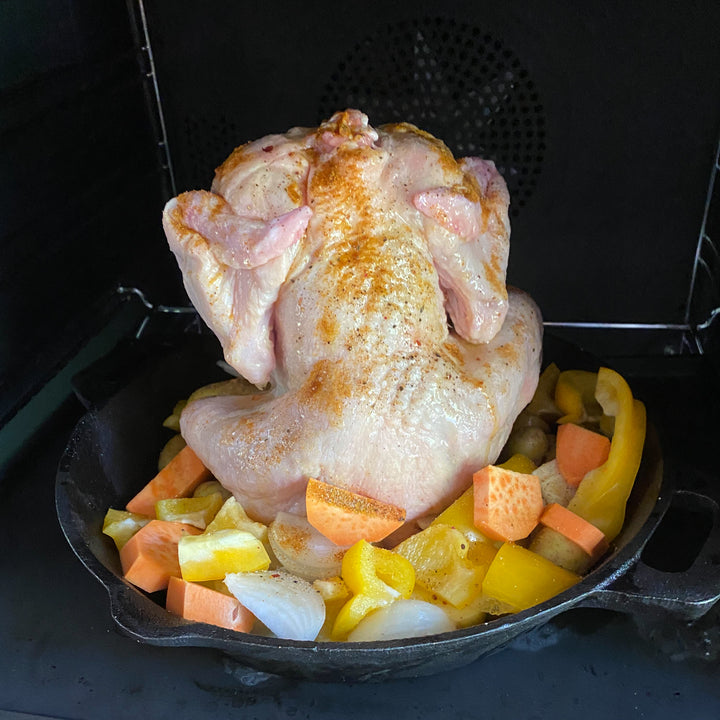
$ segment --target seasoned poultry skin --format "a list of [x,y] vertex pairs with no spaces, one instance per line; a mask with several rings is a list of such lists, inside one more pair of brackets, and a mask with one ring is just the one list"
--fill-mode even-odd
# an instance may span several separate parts
[[508,192],[492,162],[470,157],[457,161],[443,142],[407,123],[371,128],[364,113],[346,109],[316,128],[297,128],[240,146],[217,171],[211,190],[185,193],[167,203],[163,216],[164,229],[193,304],[221,342],[227,362],[260,389],[256,395],[206,398],[188,404],[181,416],[182,435],[206,465],[256,519],[269,522],[279,510],[302,512],[306,481],[311,476],[403,508],[409,522],[443,508],[470,484],[473,472],[496,459],[520,410],[529,402],[537,384],[542,342],[542,317],[531,297],[504,284],[509,248]]

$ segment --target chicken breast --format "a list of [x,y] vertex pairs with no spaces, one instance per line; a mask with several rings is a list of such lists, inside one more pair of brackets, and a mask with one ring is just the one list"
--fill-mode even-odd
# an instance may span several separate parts
[[167,204],[162,221],[192,302],[222,343],[226,360],[241,374],[264,390],[253,396],[208,398],[188,404],[181,418],[182,434],[201,459],[255,519],[269,521],[279,511],[301,510],[308,476],[405,508],[408,521],[439,510],[469,485],[473,471],[496,459],[517,415],[532,396],[538,379],[542,336],[541,314],[529,296],[505,286],[509,233],[507,188],[492,163],[474,157],[456,161],[443,142],[407,123],[373,129],[364,114],[348,109],[315,129],[296,128],[283,135],[271,135],[238,148],[217,171],[211,192],[187,192]]

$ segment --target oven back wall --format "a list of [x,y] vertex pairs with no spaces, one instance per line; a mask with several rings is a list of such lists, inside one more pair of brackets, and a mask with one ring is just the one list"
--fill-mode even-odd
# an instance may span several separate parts
[[[502,169],[512,192],[513,238],[509,278],[535,296],[548,320],[683,322],[695,250],[720,117],[720,47],[714,32],[720,24],[720,3],[685,3],[680,11],[649,1],[582,6],[569,2],[464,2],[364,3],[361,9],[326,2],[256,3],[144,0],[178,191],[210,185],[213,169],[238,144],[263,134],[318,122],[340,107],[355,106],[367,111],[374,124],[400,119],[412,121],[445,139],[456,153],[491,156]],[[136,0],[96,3],[89,0],[6,0],[0,4],[0,288],[0,425],[105,322],[117,300],[115,289],[119,283],[140,286],[154,302],[173,304],[186,299],[162,233],[159,214],[171,190],[158,146],[159,132]]]
[[691,274],[720,122],[720,46],[715,35],[720,23],[720,4],[708,2],[677,4],[649,2],[576,3],[567,1],[491,3],[486,1],[389,3],[370,0],[357,7],[324,2],[282,3],[196,2],[149,0],[146,5],[179,191],[209,186],[214,169],[235,146],[270,132],[282,132],[294,125],[312,125],[345,106],[360,107],[373,124],[406,119],[440,136],[457,153],[491,156],[501,168],[511,189],[513,229],[509,281],[533,293],[549,321],[680,323],[684,321]]

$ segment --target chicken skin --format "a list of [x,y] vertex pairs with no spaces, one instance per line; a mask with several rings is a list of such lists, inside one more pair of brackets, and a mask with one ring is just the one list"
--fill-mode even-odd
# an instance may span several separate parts
[[443,143],[409,123],[372,128],[364,114],[347,109],[315,129],[296,128],[283,135],[270,135],[236,149],[217,171],[211,190],[185,193],[167,203],[162,221],[192,303],[220,340],[227,362],[260,389],[255,395],[207,398],[191,402],[182,413],[181,430],[188,444],[253,517],[268,522],[280,511],[302,511],[307,478],[312,477],[403,508],[409,521],[438,511],[470,485],[472,473],[497,458],[518,413],[532,397],[539,374],[542,328],[539,310],[527,295],[504,285],[509,245],[508,192],[493,163],[473,157],[456,161]]

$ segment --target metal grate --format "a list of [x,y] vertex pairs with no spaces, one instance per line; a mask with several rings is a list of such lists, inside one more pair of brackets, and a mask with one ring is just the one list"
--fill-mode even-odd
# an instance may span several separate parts
[[478,155],[493,160],[506,180],[512,199],[511,214],[516,216],[531,197],[541,170],[545,149],[545,116],[539,93],[529,74],[513,51],[501,41],[477,27],[448,18],[424,18],[390,24],[358,43],[337,66],[326,86],[320,102],[321,116],[328,116],[341,107],[355,107],[368,114],[372,123],[408,121],[441,138],[457,156]]
[[682,323],[643,323],[545,322],[546,327],[593,331],[627,331],[640,332],[655,333],[669,331],[678,339],[664,345],[664,354],[700,353],[720,358],[720,248],[717,243],[720,236],[720,184],[717,179],[720,172],[720,142],[717,147],[710,175],[703,215],[688,294],[685,316]]
[[168,144],[166,124],[159,89],[154,57],[149,32],[147,16],[143,0],[137,0],[136,5],[128,5],[129,11],[134,20],[133,26],[136,34],[136,41],[140,44],[145,66],[143,70],[147,83],[146,88],[147,100],[150,112],[150,117],[157,139],[157,145],[160,156],[160,164],[162,169],[166,174],[169,193],[173,196],[177,194],[177,190],[171,156]]
[[698,241],[686,312],[686,323],[696,330],[693,340],[699,351],[703,352],[718,345],[717,339],[720,335],[720,264],[720,249],[717,244],[720,233],[720,185],[717,181],[720,170],[720,143],[715,156],[708,188],[704,213]]

